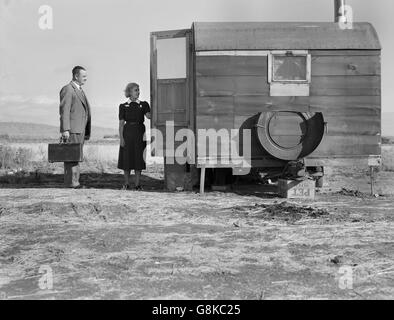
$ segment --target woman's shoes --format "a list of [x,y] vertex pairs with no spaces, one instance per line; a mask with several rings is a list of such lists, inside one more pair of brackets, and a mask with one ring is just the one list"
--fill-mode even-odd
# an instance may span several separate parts
[[[130,190],[130,185],[128,184],[124,184],[121,189],[122,190]],[[143,189],[140,185],[133,188],[135,189],[132,190],[138,191],[142,191]]]
[[129,184],[125,184],[123,185],[121,190],[129,190],[130,189],[130,185]]

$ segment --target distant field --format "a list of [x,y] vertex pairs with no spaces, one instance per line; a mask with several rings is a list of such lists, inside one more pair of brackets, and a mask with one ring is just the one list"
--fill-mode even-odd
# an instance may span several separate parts
[[394,171],[394,146],[388,145],[389,146],[383,146],[382,149],[383,169],[386,171]]
[[[5,140],[17,141],[21,142],[34,141],[41,142],[55,140],[59,138],[59,127],[55,126],[48,125],[42,124],[22,123],[6,122],[0,122],[0,139]],[[103,140],[105,136],[112,136],[117,134],[117,129],[97,127],[93,126],[91,140]]]
[[394,137],[390,136],[384,136],[386,137],[382,137],[382,144],[385,145],[390,145],[394,144]]
[[[38,142],[0,142],[0,169],[15,169],[20,168],[29,170],[38,165],[42,167],[48,166],[48,143],[56,141]],[[119,147],[119,140],[115,139],[109,139],[106,141],[87,142],[84,148],[84,158],[89,164],[100,168],[111,167],[116,168],[116,164],[118,159]],[[149,152],[147,152],[146,164],[162,164],[164,159],[156,157],[151,157]],[[8,162],[4,160],[8,158]]]

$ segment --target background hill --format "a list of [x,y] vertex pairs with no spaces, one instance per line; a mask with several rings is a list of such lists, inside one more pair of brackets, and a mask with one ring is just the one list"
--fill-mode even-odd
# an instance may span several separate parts
[[[11,122],[0,122],[0,137],[3,136],[3,137],[7,136],[11,139],[36,140],[58,139],[60,135],[59,131],[59,127],[55,126],[40,124],[25,123]],[[93,126],[92,131],[91,140],[101,140],[105,136],[117,135],[117,129],[98,127]]]

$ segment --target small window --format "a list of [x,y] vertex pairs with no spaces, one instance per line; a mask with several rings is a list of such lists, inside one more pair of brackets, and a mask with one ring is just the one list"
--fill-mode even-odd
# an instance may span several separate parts
[[306,56],[273,56],[273,81],[307,81]]
[[311,62],[310,55],[305,51],[282,51],[280,52],[272,52],[269,56],[269,69],[270,73],[269,82],[310,82],[310,68]]
[[157,50],[157,79],[171,79],[186,78],[186,74],[187,72],[186,67],[187,63],[186,50],[186,40],[185,36],[180,38],[158,39],[156,44]]
[[309,95],[309,85],[311,81],[311,57],[307,51],[297,51],[293,50],[291,51],[272,51],[268,56],[268,78],[271,89],[271,96],[305,96]]

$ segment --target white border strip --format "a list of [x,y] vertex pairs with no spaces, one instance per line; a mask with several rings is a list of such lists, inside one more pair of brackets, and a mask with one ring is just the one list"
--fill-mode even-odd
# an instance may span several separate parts
[[234,50],[232,51],[204,51],[196,52],[197,57],[198,56],[268,56],[270,52],[271,51],[261,51],[251,50],[247,51],[239,50]]
[[294,55],[306,55],[308,54],[308,50],[273,50],[269,52],[275,55],[285,55],[289,52],[290,52]]

